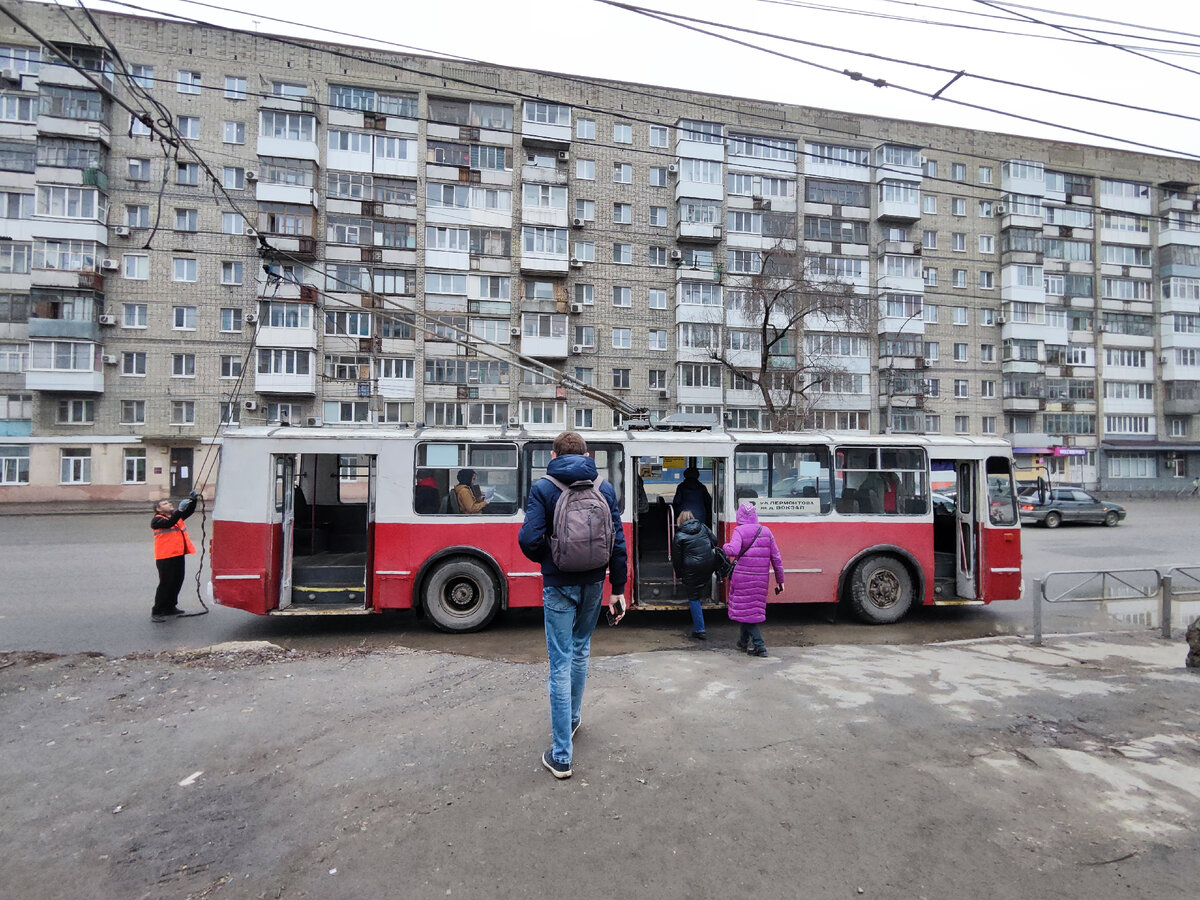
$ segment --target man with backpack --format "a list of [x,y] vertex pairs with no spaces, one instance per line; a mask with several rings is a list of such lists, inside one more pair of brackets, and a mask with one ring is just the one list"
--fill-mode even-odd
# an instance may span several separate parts
[[542,764],[559,780],[572,776],[573,737],[579,726],[590,651],[590,642],[600,611],[604,577],[607,569],[612,589],[608,604],[610,620],[615,625],[624,616],[627,557],[617,498],[612,485],[599,479],[594,461],[587,455],[587,444],[579,433],[567,431],[554,440],[547,475],[532,486],[518,540],[524,555],[541,566],[543,581],[543,603],[549,665],[549,687],[553,744],[542,756]]

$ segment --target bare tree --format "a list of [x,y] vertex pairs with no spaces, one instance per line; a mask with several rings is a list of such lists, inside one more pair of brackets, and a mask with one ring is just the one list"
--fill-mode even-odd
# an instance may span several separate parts
[[753,273],[730,275],[726,280],[726,329],[756,336],[735,347],[728,338],[710,350],[710,358],[730,374],[730,380],[758,393],[772,431],[800,431],[816,406],[819,393],[815,388],[848,371],[843,356],[830,347],[804,347],[802,341],[805,332],[818,332],[839,339],[850,334],[865,341],[875,304],[835,275],[821,270],[819,260],[795,248],[799,241],[780,240],[771,250],[755,251],[751,257]]

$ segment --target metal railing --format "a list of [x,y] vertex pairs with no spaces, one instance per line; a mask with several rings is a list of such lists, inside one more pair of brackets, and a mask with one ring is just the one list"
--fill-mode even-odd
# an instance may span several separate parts
[[1042,579],[1035,579],[1033,601],[1034,645],[1043,644],[1043,603],[1102,602],[1117,600],[1160,600],[1161,637],[1171,639],[1173,602],[1183,597],[1200,600],[1200,564],[1187,564],[1161,568],[1147,568],[1048,572]]

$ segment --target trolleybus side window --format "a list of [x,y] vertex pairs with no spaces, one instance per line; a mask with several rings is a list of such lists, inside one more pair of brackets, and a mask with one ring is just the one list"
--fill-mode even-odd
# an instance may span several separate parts
[[809,516],[829,513],[832,507],[831,478],[829,449],[821,445],[785,447],[754,446],[740,447],[734,455],[735,477],[735,496],[738,502],[751,502],[761,517]]
[[[625,508],[624,491],[624,452],[619,444],[589,444],[588,454],[594,461],[600,478],[611,483],[616,491],[619,508],[623,514]],[[535,441],[525,445],[523,449],[523,476],[520,501],[522,510],[527,503],[529,491],[532,485],[545,475],[551,458],[552,442]]]
[[836,505],[839,512],[891,515],[924,515],[929,507],[926,457],[923,450],[914,448],[874,447],[840,447],[837,451]]
[[991,523],[997,525],[1016,525],[1017,516],[1010,463],[1008,459],[1001,457],[988,457],[986,461],[986,471],[989,501],[989,518]]
[[414,511],[419,514],[436,515],[510,515],[518,509],[518,473],[516,444],[507,443],[430,442],[421,442],[417,447],[413,497]]

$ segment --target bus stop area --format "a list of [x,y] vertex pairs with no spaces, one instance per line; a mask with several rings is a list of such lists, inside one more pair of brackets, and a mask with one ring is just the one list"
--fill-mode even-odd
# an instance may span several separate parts
[[545,666],[406,649],[321,652],[283,649],[264,643],[135,656],[0,654],[0,881],[10,897],[235,897],[572,898],[878,897],[883,898],[1190,897],[1200,873],[1200,670],[1185,668],[1187,644],[1144,629],[1099,635],[1046,635],[1040,647],[1018,636],[918,646],[775,647],[765,661],[719,646],[594,658],[571,780],[557,782],[538,762],[549,740]]

